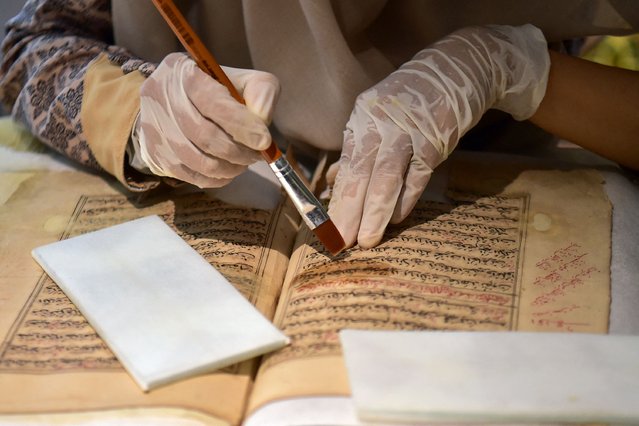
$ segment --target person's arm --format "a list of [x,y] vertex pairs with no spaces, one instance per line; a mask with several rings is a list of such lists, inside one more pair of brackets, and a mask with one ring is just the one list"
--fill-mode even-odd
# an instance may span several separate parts
[[144,190],[156,185],[161,177],[170,177],[203,187],[222,186],[244,171],[249,164],[261,158],[259,152],[270,145],[268,126],[280,85],[274,75],[254,70],[226,69],[231,81],[243,95],[246,105],[238,103],[223,85],[204,73],[184,54],[168,54],[157,67],[134,57],[126,50],[113,44],[110,3],[106,0],[82,0],[71,2],[51,0],[28,1],[18,16],[9,22],[9,33],[3,46],[5,57],[0,76],[0,98],[12,108],[14,118],[22,122],[45,143],[81,163],[110,173],[130,190]]
[[550,51],[551,64],[548,83],[544,98],[530,121],[552,134],[572,142],[632,169],[639,170],[639,72],[603,65]]
[[[117,175],[108,159],[121,148],[122,156],[131,128],[121,131],[122,147],[93,145],[90,136],[102,134],[100,119],[83,117],[83,104],[98,103],[105,107],[113,100],[119,103],[119,114],[112,114],[108,120],[132,120],[137,113],[139,98],[137,91],[145,76],[153,71],[154,65],[141,61],[122,48],[112,45],[112,30],[110,2],[106,0],[88,0],[68,2],[49,0],[27,1],[19,14],[7,23],[7,33],[2,46],[4,55],[0,75],[0,97],[3,103],[11,109],[13,118],[21,122],[45,144],[82,164],[99,170],[104,169]],[[120,94],[112,97],[99,90],[106,81],[113,81],[122,80]],[[127,75],[136,70],[142,71],[144,75]]]

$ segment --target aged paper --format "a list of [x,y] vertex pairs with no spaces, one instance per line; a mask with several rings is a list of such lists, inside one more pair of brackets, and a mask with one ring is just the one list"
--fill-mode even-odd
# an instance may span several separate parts
[[[528,194],[529,202],[525,233],[521,271],[522,290],[520,295],[518,329],[524,331],[555,331],[607,333],[610,304],[611,221],[612,207],[604,191],[602,176],[595,170],[582,170],[562,171],[556,170],[536,171],[503,170],[483,164],[463,164],[464,173],[454,173],[452,184],[468,191],[487,193],[497,191],[507,194]],[[481,174],[484,179],[466,179],[467,174]]]
[[540,171],[510,172],[491,167],[485,171],[464,166],[451,178],[448,204],[429,201],[420,202],[409,219],[400,225],[391,227],[381,245],[371,250],[350,249],[331,262],[310,234],[302,235],[300,245],[292,256],[275,323],[293,340],[291,345],[267,357],[262,364],[251,398],[249,412],[272,400],[305,395],[349,395],[349,390],[337,332],[344,328],[400,330],[528,330],[605,332],[607,328],[609,298],[610,208],[597,173],[586,171]]
[[283,223],[289,223],[290,208],[285,203],[273,211],[236,207],[216,200],[202,193],[164,194],[158,198],[136,199],[121,193],[101,178],[78,172],[49,172],[0,180],[11,183],[5,203],[0,207],[1,255],[0,298],[2,302],[0,364],[0,413],[17,414],[44,412],[58,413],[138,407],[179,407],[200,412],[231,424],[240,423],[256,363],[246,363],[161,388],[146,394],[140,391],[113,355],[75,307],[30,257],[30,250],[37,246],[151,214],[158,214],[186,241],[233,283],[265,316],[272,317],[295,229]]
[[[251,392],[249,412],[271,400],[303,396],[349,395],[349,389],[337,333],[342,328],[421,330],[525,330],[606,332],[609,304],[610,208],[596,171],[525,171],[466,164],[451,176],[448,202],[422,201],[406,222],[390,228],[382,244],[371,250],[351,249],[331,260],[310,232],[303,226],[294,255],[288,260],[296,229],[297,212],[286,202],[273,210],[238,208],[201,193],[172,193],[160,198],[137,199],[128,197],[102,178],[82,173],[39,173],[2,176],[0,215],[0,300],[3,309],[0,318],[0,388],[13,391],[0,393],[0,415],[49,412],[68,413],[147,407],[154,410],[176,407],[231,424],[239,424]],[[159,214],[178,234],[221,271],[237,288],[292,339],[292,345],[265,358],[251,394],[252,376],[256,363],[236,366],[143,394],[71,303],[30,257],[32,247],[150,214]],[[282,281],[285,287],[277,304]]]

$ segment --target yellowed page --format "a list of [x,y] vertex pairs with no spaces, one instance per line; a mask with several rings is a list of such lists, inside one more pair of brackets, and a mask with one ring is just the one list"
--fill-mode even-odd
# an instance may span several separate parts
[[[462,165],[449,184],[451,203],[420,202],[409,218],[401,225],[390,227],[382,244],[371,250],[351,249],[331,260],[309,233],[301,233],[300,245],[292,257],[275,322],[293,340],[291,345],[267,357],[261,366],[249,404],[249,413],[269,401],[302,396],[349,395],[349,389],[337,333],[342,328],[412,330],[527,330],[605,332],[607,328],[609,297],[610,228],[610,207],[597,173],[585,171],[564,172],[544,171],[509,172],[493,166],[483,170]],[[561,275],[556,279],[547,276],[553,273]]]
[[[483,165],[463,164],[464,172],[453,176],[453,184],[475,192],[499,191],[505,194],[527,194],[529,202],[524,241],[521,272],[522,278],[517,329],[524,331],[557,331],[607,333],[608,328],[610,297],[611,223],[612,208],[604,191],[602,175],[593,170],[557,171],[507,171]],[[485,179],[467,179],[466,175],[480,173]],[[512,174],[517,176],[514,182],[510,182]]]
[[211,423],[239,424],[250,390],[257,360],[230,367],[218,372],[183,381],[146,393],[141,391],[72,303],[31,258],[30,251],[37,246],[151,214],[158,214],[184,239],[223,274],[268,317],[272,318],[295,232],[290,206],[285,202],[273,211],[234,206],[218,201],[206,194],[176,190],[141,199],[119,192],[117,184],[92,175],[78,172],[45,172],[41,173],[0,176],[0,182],[8,182],[3,192],[5,201],[0,207],[0,302],[2,306],[0,313],[0,414],[57,413],[87,412],[93,410],[112,410],[150,408],[177,408],[202,414],[211,419]]

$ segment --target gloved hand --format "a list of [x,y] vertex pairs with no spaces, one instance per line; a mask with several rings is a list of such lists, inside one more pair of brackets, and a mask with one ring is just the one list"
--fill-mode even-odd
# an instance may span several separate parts
[[530,24],[521,27],[495,26],[464,28],[444,38],[422,51],[382,81],[359,96],[345,131],[342,154],[328,212],[349,246],[357,241],[362,248],[370,248],[379,243],[388,223],[399,223],[410,213],[426,186],[434,168],[447,158],[463,135],[477,123],[486,110],[494,108],[510,113],[515,119],[523,120],[534,114],[545,92],[550,64],[545,38],[541,32]]
[[270,136],[267,126],[271,119],[274,106],[279,90],[279,83],[274,75],[264,72],[223,67],[232,83],[244,97],[246,105],[242,105],[229,94],[228,89],[201,70],[186,54],[174,53],[166,56],[157,68],[141,86],[141,103],[139,116],[134,129],[133,143],[135,154],[134,167],[141,169],[145,167],[154,175],[171,177],[202,187],[221,187],[245,170],[247,166],[261,158],[259,152],[270,145]]

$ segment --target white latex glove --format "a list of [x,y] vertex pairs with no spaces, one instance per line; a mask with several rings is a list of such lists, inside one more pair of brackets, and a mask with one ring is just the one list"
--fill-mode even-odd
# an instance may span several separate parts
[[264,72],[223,67],[232,83],[244,97],[246,105],[242,105],[230,95],[228,89],[201,70],[185,53],[173,53],[168,55],[142,85],[140,90],[141,100],[140,113],[134,129],[134,168],[146,168],[155,175],[171,177],[188,182],[203,188],[223,186],[245,170],[247,166],[261,158],[259,151],[268,148],[271,139],[267,126],[271,119],[274,106],[279,90],[279,83],[274,75]]
[[382,81],[359,96],[345,131],[342,153],[329,210],[330,214],[348,246],[358,242],[361,247],[370,248],[379,243],[388,224],[401,222],[411,211],[425,188],[435,167],[447,158],[463,135],[477,123],[486,110],[494,108],[510,113],[515,119],[523,120],[534,114],[545,92],[550,64],[545,38],[540,30],[530,25],[520,27],[498,26],[464,28],[444,38],[422,51]]

